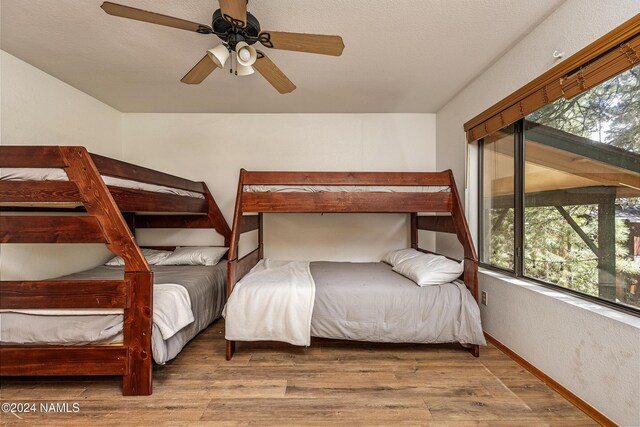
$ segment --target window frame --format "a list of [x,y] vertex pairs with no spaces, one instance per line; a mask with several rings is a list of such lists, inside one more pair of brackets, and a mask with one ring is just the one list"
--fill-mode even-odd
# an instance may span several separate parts
[[478,254],[479,266],[486,269],[502,273],[508,276],[524,280],[554,290],[569,294],[585,300],[603,305],[625,313],[640,317],[640,309],[601,298],[525,275],[524,270],[524,209],[525,147],[525,119],[523,118],[514,123],[514,240],[514,271],[484,262],[484,223],[483,219],[484,211],[483,195],[484,183],[484,137],[478,140],[478,154],[477,158],[478,164],[478,193],[477,214],[478,236]]

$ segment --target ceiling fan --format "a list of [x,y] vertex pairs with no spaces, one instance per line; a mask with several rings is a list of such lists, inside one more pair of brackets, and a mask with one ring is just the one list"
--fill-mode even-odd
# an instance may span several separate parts
[[235,53],[236,65],[236,75],[250,75],[256,70],[279,92],[283,94],[293,91],[296,87],[278,67],[263,53],[252,46],[258,42],[266,47],[276,49],[339,56],[345,47],[341,36],[334,36],[261,30],[260,23],[247,9],[248,0],[219,0],[220,7],[213,14],[211,27],[206,25],[110,2],[105,2],[100,6],[107,14],[167,26],[203,34],[214,34],[222,41],[220,45],[207,51],[206,55],[180,80],[187,84],[199,84],[217,68],[224,68],[226,61]]

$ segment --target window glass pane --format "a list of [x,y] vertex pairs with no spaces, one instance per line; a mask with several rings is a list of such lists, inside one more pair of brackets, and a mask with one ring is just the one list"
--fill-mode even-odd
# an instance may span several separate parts
[[525,123],[524,275],[605,299],[634,307],[640,307],[640,292],[638,284],[640,279],[640,67],[636,67],[570,100],[561,99],[528,116]]
[[514,270],[514,136],[513,125],[484,138],[483,143],[483,160],[482,171],[483,175],[482,204],[482,238],[481,261],[499,267],[510,270]]

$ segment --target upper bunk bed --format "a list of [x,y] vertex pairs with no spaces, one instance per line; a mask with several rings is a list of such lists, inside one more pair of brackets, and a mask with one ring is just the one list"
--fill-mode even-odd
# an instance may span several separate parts
[[136,228],[191,228],[214,229],[224,238],[225,246],[229,244],[231,231],[214,199],[205,184],[90,153],[82,146],[0,146],[0,243],[103,243],[112,252],[124,260],[124,273],[120,270],[120,278],[80,274],[65,278],[34,281],[0,281],[0,310],[63,309],[121,309],[123,325],[122,344],[69,346],[61,345],[0,345],[0,374],[10,376],[39,375],[122,375],[124,395],[150,395],[152,387],[153,272],[134,236]]
[[[235,285],[263,259],[263,213],[404,213],[409,215],[411,248],[426,253],[430,252],[419,247],[419,230],[454,233],[462,246],[464,255],[462,279],[477,309],[478,287],[477,280],[478,262],[453,175],[450,170],[442,172],[255,172],[242,169],[240,174],[229,254],[227,296],[231,298]],[[258,247],[243,257],[238,258],[238,244],[240,235],[253,230],[258,230]],[[227,339],[227,359],[231,358],[235,350],[235,340]],[[479,344],[470,345],[470,350],[476,357],[479,353]],[[379,269],[372,272],[372,276],[388,273]]]

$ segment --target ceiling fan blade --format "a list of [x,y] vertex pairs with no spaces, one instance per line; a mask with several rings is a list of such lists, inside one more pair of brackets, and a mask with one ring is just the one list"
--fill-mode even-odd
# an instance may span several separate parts
[[260,33],[260,41],[264,46],[276,49],[303,52],[320,54],[338,56],[342,54],[344,47],[343,39],[339,36],[333,36],[297,33],[270,31],[265,31]]
[[201,24],[169,16],[143,10],[110,2],[105,2],[100,6],[106,13],[115,16],[132,19],[145,22],[196,32],[204,34],[210,34],[214,32],[211,27]]
[[219,0],[220,7],[222,15],[226,20],[235,24],[241,27],[245,27],[247,20],[247,0]]
[[258,58],[253,66],[279,93],[283,94],[290,93],[297,88],[278,67],[262,52],[258,51]]
[[217,68],[217,66],[211,59],[207,53],[180,81],[187,84],[199,84]]

